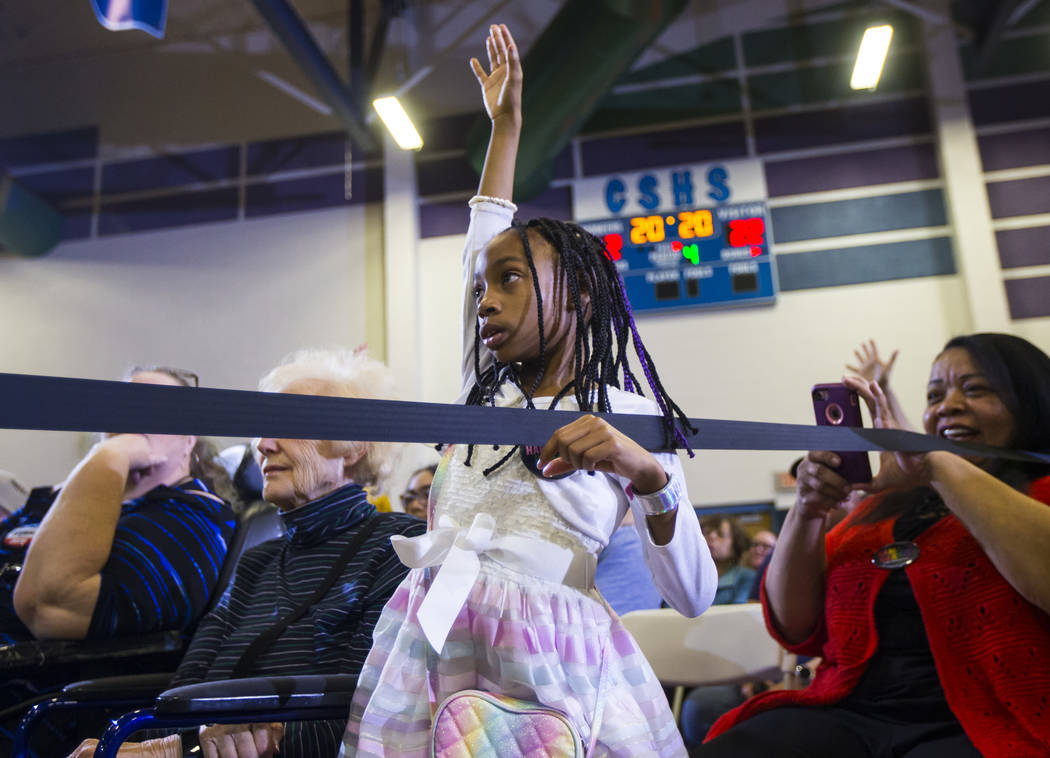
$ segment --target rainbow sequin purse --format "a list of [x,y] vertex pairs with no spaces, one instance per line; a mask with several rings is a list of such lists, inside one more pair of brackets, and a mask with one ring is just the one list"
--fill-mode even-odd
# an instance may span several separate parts
[[532,702],[478,690],[464,690],[452,694],[443,701],[435,713],[431,738],[431,758],[479,758],[493,756],[512,758],[584,758],[583,744],[575,727],[566,715],[555,709]]

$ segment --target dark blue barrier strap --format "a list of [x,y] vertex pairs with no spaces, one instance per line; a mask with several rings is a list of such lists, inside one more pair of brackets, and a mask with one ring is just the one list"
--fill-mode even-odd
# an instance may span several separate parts
[[[67,431],[95,431],[182,434],[250,438],[265,436],[288,439],[324,439],[404,442],[544,445],[558,428],[585,414],[578,412],[538,412],[521,409],[297,395],[0,373],[0,428]],[[692,449],[746,450],[927,451],[938,450],[1050,464],[1050,454],[1013,451],[961,443],[913,432],[692,418],[698,433],[686,436]],[[648,450],[666,449],[662,419],[656,416],[625,414],[597,414]]]

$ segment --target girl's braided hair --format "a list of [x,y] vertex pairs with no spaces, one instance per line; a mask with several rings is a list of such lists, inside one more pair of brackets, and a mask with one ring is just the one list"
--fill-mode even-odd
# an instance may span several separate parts
[[[558,252],[555,288],[560,280],[568,289],[576,319],[573,380],[560,391],[550,407],[555,407],[559,399],[572,390],[582,411],[612,412],[607,389],[609,385],[641,395],[645,394],[628,361],[628,345],[632,344],[645,377],[663,416],[666,447],[683,446],[693,455],[680,428],[696,433],[684,412],[669,396],[663,386],[651,357],[640,338],[622,278],[602,240],[574,223],[538,217],[523,224],[516,220],[512,227],[519,234],[528,264],[537,302],[537,316],[540,347],[539,371],[530,388],[520,387],[514,367],[497,363],[483,373],[480,367],[480,326],[476,318],[474,348],[475,382],[466,401],[468,405],[492,404],[501,384],[509,378],[522,389],[528,407],[533,408],[533,396],[543,377],[547,346],[543,314],[543,300],[530,243],[529,231],[535,231]],[[486,475],[502,465],[514,454],[513,450],[486,471]],[[589,319],[581,291],[590,295]],[[473,451],[472,445],[468,450],[467,466]]]

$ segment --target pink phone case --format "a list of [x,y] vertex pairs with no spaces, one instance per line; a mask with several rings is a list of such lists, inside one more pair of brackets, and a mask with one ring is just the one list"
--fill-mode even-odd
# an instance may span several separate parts
[[[814,385],[811,391],[817,425],[863,427],[860,404],[857,393],[840,383]],[[850,483],[864,483],[873,479],[867,453],[860,451],[845,452],[835,451],[841,460],[841,465],[835,469]]]

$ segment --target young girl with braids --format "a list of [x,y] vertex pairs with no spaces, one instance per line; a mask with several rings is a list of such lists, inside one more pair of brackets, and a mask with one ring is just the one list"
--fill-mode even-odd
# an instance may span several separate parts
[[[374,645],[360,677],[344,741],[343,756],[426,756],[433,707],[458,690],[475,688],[538,702],[567,714],[596,756],[680,756],[686,754],[664,694],[638,646],[592,586],[596,558],[630,507],[644,548],[646,567],[668,604],[692,617],[711,605],[718,576],[686,491],[680,461],[675,453],[652,454],[596,416],[588,415],[559,429],[541,450],[493,445],[457,445],[447,449],[431,489],[431,530],[421,537],[396,541],[398,555],[412,570],[387,605],[374,631]],[[677,425],[689,422],[662,388],[654,366],[637,333],[620,276],[599,240],[574,224],[544,218],[512,226],[511,190],[521,122],[521,68],[515,44],[506,26],[492,26],[487,42],[490,72],[472,60],[493,128],[478,196],[471,200],[471,221],[464,255],[463,398],[467,404],[663,415],[669,439],[681,438]],[[632,345],[655,401],[641,397],[641,383],[627,362]]]

